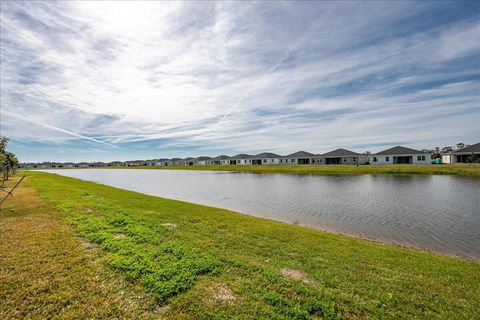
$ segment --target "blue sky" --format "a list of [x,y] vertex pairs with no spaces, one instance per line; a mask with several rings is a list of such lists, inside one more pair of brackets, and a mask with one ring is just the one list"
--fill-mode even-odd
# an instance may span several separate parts
[[284,154],[300,150],[320,153],[342,146],[359,152],[377,150],[399,144],[419,149],[480,141],[480,1],[366,2],[97,2],[15,2],[1,1],[1,134],[11,138],[10,147],[22,161],[100,161],[245,153],[268,151]]

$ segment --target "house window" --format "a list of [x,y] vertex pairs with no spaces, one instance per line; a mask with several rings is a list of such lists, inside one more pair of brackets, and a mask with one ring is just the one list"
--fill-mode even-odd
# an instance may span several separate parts
[[251,161],[253,160],[249,160],[249,163],[253,162]]
[[344,158],[344,162],[348,161],[346,160],[348,159]]
[[377,162],[377,158],[375,157],[373,157],[373,162]]
[[424,160],[425,162],[426,158],[423,154],[422,159],[423,162]]
[[274,159],[271,159],[272,164],[274,161]]
[[353,157],[353,161],[356,162],[357,160],[357,158],[355,157]]
[[265,159],[263,159],[263,163],[266,163],[268,161]]
[[389,162],[389,156],[386,157],[386,162]]
[[294,163],[295,161],[295,159],[291,159],[291,162]]
[[421,161],[421,156],[417,156],[417,161]]

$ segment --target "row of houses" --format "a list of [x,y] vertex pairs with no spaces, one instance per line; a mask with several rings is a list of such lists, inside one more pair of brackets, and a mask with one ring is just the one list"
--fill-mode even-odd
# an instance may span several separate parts
[[[80,168],[113,167],[152,166],[182,166],[205,165],[303,165],[307,164],[328,165],[339,165],[390,164],[430,164],[432,160],[429,153],[400,146],[396,146],[373,154],[362,154],[352,151],[344,149],[338,149],[322,154],[315,154],[304,151],[297,152],[284,156],[273,153],[264,152],[256,155],[240,154],[233,156],[222,155],[215,157],[202,156],[198,157],[163,159],[139,160],[130,161],[94,162],[90,163],[86,162],[74,163],[70,162],[64,163],[51,162],[35,163],[24,163],[20,164],[20,168],[38,168],[42,169],[53,168]],[[465,148],[456,150],[449,155],[444,155],[444,163],[471,162],[472,155],[478,160],[480,160],[480,143]]]

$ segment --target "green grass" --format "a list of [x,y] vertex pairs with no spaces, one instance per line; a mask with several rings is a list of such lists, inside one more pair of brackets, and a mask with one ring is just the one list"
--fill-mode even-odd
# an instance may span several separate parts
[[[124,279],[126,284],[122,292],[135,292],[136,300],[126,307],[122,302],[126,297],[117,297],[118,314],[136,314],[138,319],[153,316],[180,319],[311,319],[315,318],[336,319],[376,319],[473,319],[480,313],[480,263],[327,233],[311,229],[244,215],[226,210],[144,195],[110,187],[41,172],[29,172],[27,184],[36,188],[44,202],[45,212],[53,221],[67,221],[73,231],[65,231],[64,242],[78,236],[96,249],[103,277]],[[18,288],[14,291],[9,284],[1,287],[0,314],[10,314],[18,295],[30,281],[25,274],[23,282],[13,282]],[[54,316],[40,293],[34,291],[28,300],[46,317]],[[64,276],[72,276],[72,290],[81,290],[81,281],[73,281],[78,277],[90,277],[88,270],[71,270],[78,273],[75,277],[58,265]],[[18,207],[0,215],[2,225],[6,219],[25,217],[19,203]],[[19,247],[36,234],[25,235],[17,232],[16,242]],[[92,296],[89,302],[93,309],[101,304],[102,294]],[[60,255],[58,246],[52,246],[48,256],[55,260]],[[16,257],[8,268],[13,275],[22,259]],[[49,288],[51,294],[58,300],[56,288]],[[112,285],[110,289],[113,296],[119,289]],[[75,253],[82,256],[82,250],[75,248]],[[139,308],[143,301],[147,301],[145,308]],[[35,263],[40,268],[44,260]],[[36,255],[27,258],[35,261]],[[108,297],[105,303],[113,302]]]
[[451,165],[447,164],[437,165],[362,165],[358,166],[352,165],[254,165],[220,165],[198,166],[180,166],[158,167],[147,166],[133,167],[108,167],[114,169],[124,168],[133,169],[149,169],[172,170],[203,170],[226,171],[252,172],[255,173],[282,173],[305,174],[340,175],[363,174],[413,174],[436,175],[456,175],[480,177],[480,164],[457,164]]

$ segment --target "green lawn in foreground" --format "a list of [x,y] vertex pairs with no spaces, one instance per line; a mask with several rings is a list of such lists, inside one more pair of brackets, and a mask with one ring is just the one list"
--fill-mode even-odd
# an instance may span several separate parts
[[154,167],[150,166],[140,167],[108,167],[111,168],[145,169],[184,170],[204,170],[227,171],[235,171],[261,173],[284,173],[307,174],[329,174],[333,175],[350,174],[421,174],[458,175],[480,177],[480,164],[456,164],[452,165],[446,164],[441,165],[361,165],[357,166],[353,165],[254,165],[229,165],[187,166]]
[[[218,318],[269,319],[351,318],[420,319],[472,319],[480,315],[480,263],[356,239],[235,213],[231,211],[149,196],[83,181],[41,172],[30,172],[27,183],[36,187],[41,198],[55,211],[52,215],[71,224],[73,231],[93,246],[97,247],[103,265],[113,274],[127,280],[134,289],[143,288],[145,297],[154,297],[160,307],[152,310],[167,318],[204,319]],[[49,304],[39,303],[39,308],[45,308]],[[26,239],[25,235],[18,234],[19,239]],[[53,248],[52,257],[58,255]]]

